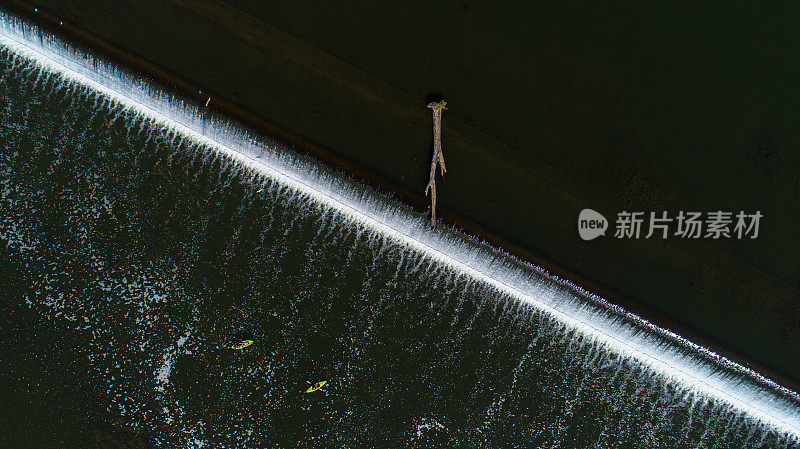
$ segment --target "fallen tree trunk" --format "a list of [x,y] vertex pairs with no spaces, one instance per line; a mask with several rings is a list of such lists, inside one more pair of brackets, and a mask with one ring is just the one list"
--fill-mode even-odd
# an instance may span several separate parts
[[441,169],[442,177],[446,173],[446,169],[441,144],[441,121],[442,111],[447,109],[446,103],[443,99],[442,101],[429,103],[427,107],[432,109],[433,117],[433,133],[434,141],[433,156],[430,170],[429,181],[425,190],[426,197],[430,190],[431,198],[431,226],[435,228],[436,220],[436,192],[435,179],[437,164]]

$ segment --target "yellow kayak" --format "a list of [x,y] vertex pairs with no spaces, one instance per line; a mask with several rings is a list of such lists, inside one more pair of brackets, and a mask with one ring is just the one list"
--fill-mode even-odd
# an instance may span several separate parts
[[242,349],[252,344],[254,342],[251,340],[245,340],[235,344],[230,348],[235,349]]
[[[326,381],[321,381],[311,385],[305,392],[306,393],[310,393],[321,389],[326,383]],[[307,381],[309,384],[311,383]]]

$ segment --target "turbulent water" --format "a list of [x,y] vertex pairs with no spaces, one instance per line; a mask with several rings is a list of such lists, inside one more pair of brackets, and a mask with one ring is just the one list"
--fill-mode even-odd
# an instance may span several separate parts
[[[800,407],[796,394],[589,295],[451,231],[428,232],[424,219],[340,176],[328,173],[268,142],[257,141],[128,77],[0,14],[0,155],[0,337],[0,447],[143,447],[308,447],[777,448],[800,446]],[[328,380],[321,392],[304,394],[308,381]],[[255,343],[238,352],[229,346],[244,338]]]

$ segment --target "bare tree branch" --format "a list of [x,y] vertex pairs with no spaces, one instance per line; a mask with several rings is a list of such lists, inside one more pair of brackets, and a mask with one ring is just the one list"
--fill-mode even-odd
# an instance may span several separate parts
[[427,107],[432,109],[433,117],[433,126],[434,146],[430,172],[429,181],[425,190],[426,197],[430,190],[431,198],[431,225],[435,228],[436,220],[436,193],[435,178],[437,165],[440,165],[442,177],[446,173],[446,169],[441,144],[441,123],[442,111],[447,109],[446,103],[443,99],[442,101],[429,103]]

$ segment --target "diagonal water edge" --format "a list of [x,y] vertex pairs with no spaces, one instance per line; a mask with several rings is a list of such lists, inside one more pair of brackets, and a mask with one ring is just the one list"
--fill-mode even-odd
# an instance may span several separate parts
[[390,240],[420,254],[459,274],[488,285],[500,293],[557,320],[589,341],[640,363],[654,374],[670,379],[695,394],[719,400],[741,413],[786,434],[796,441],[800,440],[800,396],[757,373],[620,308],[569,282],[551,275],[541,268],[517,260],[507,254],[450,229],[430,230],[425,222],[406,207],[303,158],[293,155],[276,143],[254,135],[226,119],[209,117],[200,107],[156,88],[150,83],[128,73],[123,69],[70,45],[26,22],[0,11],[0,45],[23,65],[31,65],[43,76],[58,75],[65,85],[91,93],[121,112],[131,112],[155,123],[176,140],[186,139],[237,162],[244,171],[267,178],[328,210],[333,211],[349,225],[359,227],[379,238]]

